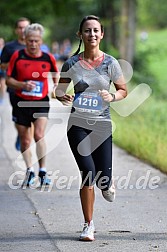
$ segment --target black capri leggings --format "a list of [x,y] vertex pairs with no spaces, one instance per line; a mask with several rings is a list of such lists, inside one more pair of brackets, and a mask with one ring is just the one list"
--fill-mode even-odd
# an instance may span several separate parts
[[112,143],[111,126],[111,122],[97,122],[97,121],[93,124],[85,120],[80,121],[74,124],[74,120],[69,120],[68,129],[67,133],[69,144],[81,173],[82,179],[82,183],[81,188],[84,186],[90,186],[96,183],[97,187],[103,190],[107,190],[111,186],[112,182]]

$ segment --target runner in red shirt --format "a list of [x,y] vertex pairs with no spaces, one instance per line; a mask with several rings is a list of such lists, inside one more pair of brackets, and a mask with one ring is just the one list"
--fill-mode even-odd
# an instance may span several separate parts
[[[42,38],[44,30],[42,25],[35,23],[37,24],[32,24],[26,27],[25,34],[26,48],[16,52],[12,55],[7,72],[7,85],[15,89],[15,102],[12,113],[12,119],[16,124],[21,142],[21,151],[27,168],[26,177],[23,185],[29,186],[34,180],[35,175],[31,157],[30,145],[32,138],[30,128],[32,122],[34,125],[34,139],[37,145],[36,149],[39,165],[39,176],[41,184],[50,184],[46,176],[46,167],[45,160],[46,146],[44,138],[44,133],[46,128],[49,109],[48,84],[48,73],[51,72],[54,85],[54,89],[56,88],[58,79],[58,70],[54,56],[51,54],[42,52],[40,48],[42,42]],[[35,102],[34,107],[33,102]]]

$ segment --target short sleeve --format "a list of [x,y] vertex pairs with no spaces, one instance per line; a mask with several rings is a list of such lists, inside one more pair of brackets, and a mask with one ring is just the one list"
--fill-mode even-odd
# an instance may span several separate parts
[[7,70],[7,76],[10,76],[14,78],[16,76],[16,72],[15,63],[17,59],[18,55],[18,51],[15,51],[11,57],[11,60],[10,58],[9,64]]
[[63,65],[61,71],[62,72],[67,72],[68,71],[70,67],[68,61],[66,61]]
[[122,76],[123,76],[123,73],[121,67],[119,63],[116,59],[114,59],[109,66],[109,74],[111,78],[112,81],[115,82]]

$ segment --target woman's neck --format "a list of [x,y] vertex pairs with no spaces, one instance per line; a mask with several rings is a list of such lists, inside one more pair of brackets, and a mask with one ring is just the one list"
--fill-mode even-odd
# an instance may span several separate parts
[[99,50],[95,49],[97,50],[85,50],[82,54],[83,61],[84,60],[89,62],[94,61],[103,56],[103,52],[98,49]]
[[81,62],[80,62],[84,68],[89,69],[96,68],[100,65],[104,58],[104,53],[102,51],[98,50],[95,51],[91,50],[91,51],[86,50],[82,52],[80,56]]

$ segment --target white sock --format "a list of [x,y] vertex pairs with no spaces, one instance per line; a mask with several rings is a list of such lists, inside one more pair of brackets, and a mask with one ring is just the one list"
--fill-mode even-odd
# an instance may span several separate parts
[[32,167],[26,169],[30,172],[34,172],[34,168]]
[[44,172],[46,172],[46,168],[45,167],[41,167],[40,169],[39,167],[39,171]]

